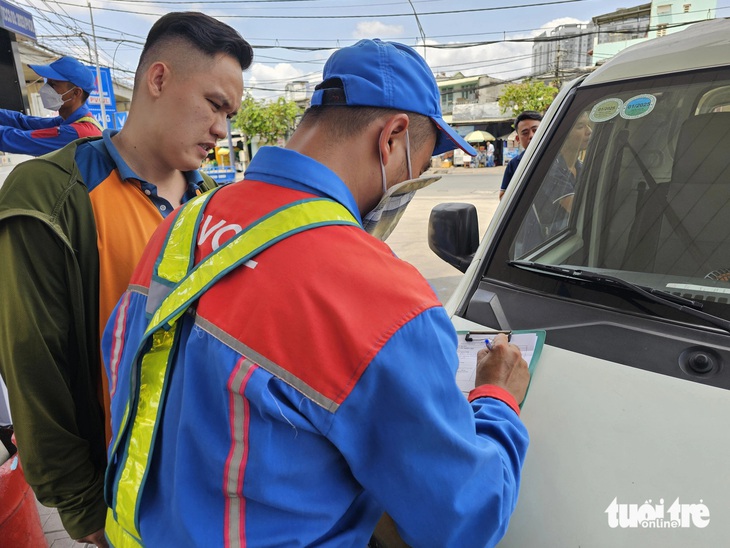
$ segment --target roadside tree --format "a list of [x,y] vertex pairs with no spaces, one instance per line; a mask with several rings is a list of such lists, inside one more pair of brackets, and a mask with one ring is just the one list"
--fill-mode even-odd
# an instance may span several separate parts
[[527,79],[523,83],[506,85],[502,94],[498,100],[499,105],[503,114],[509,110],[512,116],[516,116],[527,109],[544,113],[550,105],[557,93],[558,89],[535,80]]
[[300,112],[300,108],[293,102],[281,97],[274,101],[257,101],[252,96],[247,94],[244,98],[238,113],[233,122],[233,126],[242,132],[245,142],[247,151],[249,155],[251,142],[254,138],[258,138],[258,142],[264,145],[277,143],[281,139],[285,139],[294,128],[295,122]]

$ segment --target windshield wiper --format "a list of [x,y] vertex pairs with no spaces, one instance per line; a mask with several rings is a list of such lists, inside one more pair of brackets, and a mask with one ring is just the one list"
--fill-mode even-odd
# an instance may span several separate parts
[[702,311],[703,304],[697,301],[689,299],[661,290],[632,283],[620,278],[583,269],[579,269],[527,261],[515,260],[507,262],[511,266],[528,270],[533,270],[553,275],[579,280],[593,282],[607,286],[620,287],[628,290],[635,294],[641,295],[654,302],[665,305],[701,319],[730,333],[730,321]]

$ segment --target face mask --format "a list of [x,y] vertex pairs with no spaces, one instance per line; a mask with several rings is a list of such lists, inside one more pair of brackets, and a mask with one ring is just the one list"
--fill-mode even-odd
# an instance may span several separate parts
[[58,93],[46,82],[39,90],[39,94],[41,98],[43,106],[48,110],[56,111],[60,109],[66,101],[62,97],[75,89],[74,87],[63,94]]
[[416,191],[427,186],[440,179],[442,177],[432,177],[413,179],[410,152],[410,141],[407,129],[406,131],[406,155],[408,174],[408,180],[395,185],[388,190],[387,185],[385,168],[382,158],[382,151],[379,150],[383,195],[379,203],[363,219],[363,226],[366,232],[383,241],[392,233],[414,195]]
[[370,234],[383,241],[391,234],[417,191],[441,179],[441,176],[430,176],[404,181],[388,189],[374,209],[363,218],[363,227]]

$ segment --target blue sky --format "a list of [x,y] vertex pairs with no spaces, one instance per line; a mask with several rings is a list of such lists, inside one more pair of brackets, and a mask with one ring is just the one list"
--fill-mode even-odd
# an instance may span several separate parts
[[[611,12],[619,8],[640,5],[642,1],[612,0],[434,0],[230,0],[198,2],[174,2],[170,0],[91,0],[101,64],[115,67],[115,77],[129,76],[136,65],[144,38],[154,21],[168,11],[197,10],[219,18],[234,27],[255,47],[255,63],[244,75],[246,86],[259,98],[272,98],[282,94],[284,83],[294,79],[318,81],[325,61],[334,48],[351,44],[360,38],[380,37],[419,47],[425,34],[426,44],[451,44],[457,46],[451,49],[425,48],[425,58],[435,72],[474,74],[487,74],[508,80],[530,72],[532,44],[508,42],[515,39],[530,38],[561,23],[588,22],[594,16]],[[42,43],[59,51],[88,57],[88,46],[77,34],[90,35],[90,16],[87,0],[8,0],[33,14],[37,33]],[[718,0],[716,17],[730,17],[730,0]],[[469,47],[468,43],[497,42]]]

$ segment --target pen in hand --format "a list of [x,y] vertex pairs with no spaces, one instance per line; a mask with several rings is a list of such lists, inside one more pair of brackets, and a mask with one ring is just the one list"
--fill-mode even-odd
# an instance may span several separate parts
[[529,381],[529,368],[521,353],[519,347],[513,344],[509,344],[508,337],[502,333],[484,340],[484,347],[477,352],[477,366],[475,382],[475,387],[486,385],[494,385],[505,389],[514,397],[518,404],[523,401]]

